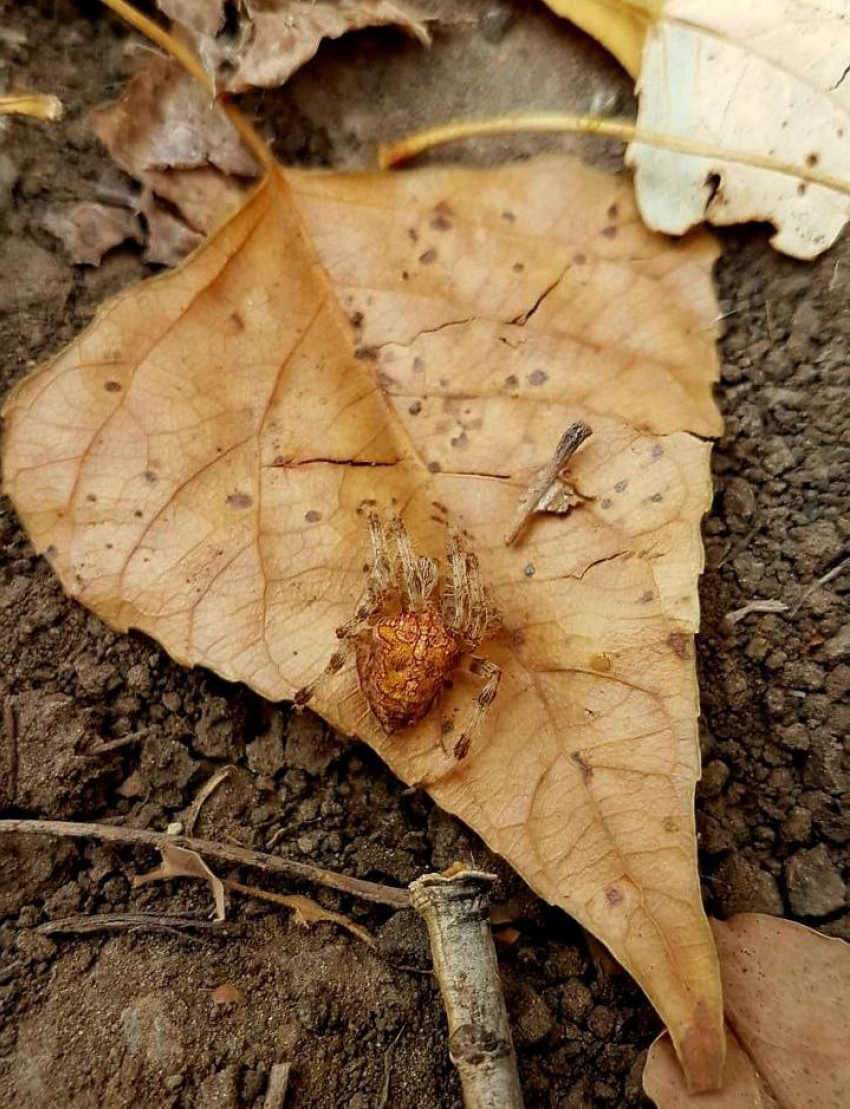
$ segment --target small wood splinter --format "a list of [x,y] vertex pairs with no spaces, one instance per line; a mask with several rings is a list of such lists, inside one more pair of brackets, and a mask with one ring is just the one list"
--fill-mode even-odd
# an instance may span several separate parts
[[540,511],[564,515],[582,498],[564,479],[563,474],[568,462],[582,444],[592,433],[592,429],[582,421],[576,421],[568,427],[562,436],[550,460],[536,475],[520,499],[517,509],[505,538],[506,546],[514,543],[532,516]]

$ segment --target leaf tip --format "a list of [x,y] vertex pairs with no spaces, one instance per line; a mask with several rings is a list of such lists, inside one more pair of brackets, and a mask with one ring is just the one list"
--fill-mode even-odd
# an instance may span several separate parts
[[676,1046],[685,1075],[688,1091],[692,1093],[704,1093],[718,1090],[722,1084],[726,1045],[724,1036],[722,1011],[718,1005],[717,1011],[700,1000],[694,1007],[692,1023],[686,1027]]

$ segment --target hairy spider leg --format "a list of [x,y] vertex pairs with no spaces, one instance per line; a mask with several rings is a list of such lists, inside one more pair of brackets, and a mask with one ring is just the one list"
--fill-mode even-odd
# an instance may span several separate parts
[[422,556],[417,557],[413,552],[408,532],[399,516],[395,514],[389,522],[389,531],[394,541],[397,554],[395,565],[396,584],[399,592],[402,611],[421,611],[427,606],[438,580],[438,568],[435,560]]
[[446,591],[444,618],[449,627],[460,635],[464,635],[464,629],[468,621],[469,586],[467,568],[467,550],[461,534],[453,531],[450,535],[448,545],[448,559],[451,572],[451,579]]
[[336,629],[336,635],[342,642],[339,648],[333,653],[324,669],[311,681],[296,691],[293,700],[297,706],[304,706],[312,699],[319,684],[328,676],[339,672],[346,662],[352,641],[382,608],[393,588],[391,568],[382,524],[379,515],[371,511],[368,517],[372,554],[367,581],[353,617]]
[[502,675],[501,668],[491,660],[478,656],[471,656],[469,660],[469,669],[471,673],[484,679],[484,683],[475,699],[472,714],[464,730],[454,746],[453,755],[456,760],[463,760],[468,754],[473,740],[480,730],[487,714],[496,697]]

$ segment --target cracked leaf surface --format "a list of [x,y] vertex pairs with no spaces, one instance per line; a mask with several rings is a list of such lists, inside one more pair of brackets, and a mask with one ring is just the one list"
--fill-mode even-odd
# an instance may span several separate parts
[[[320,686],[315,706],[334,726],[367,739],[405,782],[435,779],[430,791],[442,806],[462,817],[546,899],[565,908],[605,942],[642,985],[669,1026],[694,1087],[713,1085],[723,1053],[717,959],[702,910],[695,857],[693,790],[698,773],[697,696],[692,637],[698,622],[696,583],[703,562],[698,523],[711,498],[706,438],[721,428],[710,390],[717,373],[710,269],[717,250],[707,236],[674,245],[642,228],[627,183],[561,160],[490,172],[443,170],[397,176],[277,174],[183,267],[113,299],[78,341],[20,385],[6,404],[5,483],[38,549],[47,553],[66,588],[115,627],[145,629],[179,659],[245,682],[271,700],[289,697],[322,668],[362,589],[368,535],[358,508],[366,498],[401,512],[420,552],[443,556],[446,516],[468,530],[506,627],[482,648],[505,672],[491,716],[464,763],[448,765],[439,738],[467,713],[477,679],[462,673],[423,722],[388,739],[368,712],[352,665]],[[577,417],[595,429],[569,470],[582,502],[565,517],[536,516],[514,548],[502,542],[521,492]]]

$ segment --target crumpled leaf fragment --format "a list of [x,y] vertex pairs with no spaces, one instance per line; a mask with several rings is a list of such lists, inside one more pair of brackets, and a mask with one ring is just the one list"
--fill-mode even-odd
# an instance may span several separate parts
[[[842,180],[850,179],[850,83],[846,78],[850,46],[850,25],[844,0],[761,0],[755,5],[726,0],[547,0],[549,6],[595,35],[619,57],[636,79],[640,102],[637,127],[728,149],[762,155],[790,165],[815,168]],[[773,247],[800,259],[813,259],[834,243],[850,215],[848,196],[765,170],[633,143],[626,158],[634,167],[639,208],[649,227],[678,235],[705,220],[720,226],[757,220],[774,224]]]
[[396,26],[427,46],[431,42],[425,17],[411,7],[391,0],[242,0],[237,12],[237,25],[227,36],[217,37],[223,23],[223,0],[212,0],[199,19],[196,0],[157,0],[160,7],[192,33],[194,48],[218,88],[233,93],[245,92],[253,88],[277,88],[316,54],[323,40],[340,38],[347,32],[382,26]]
[[660,1109],[773,1109],[777,1104],[787,1109],[840,1109],[847,1104],[847,1092],[850,1087],[850,1027],[847,1020],[847,999],[850,992],[850,945],[792,922],[758,914],[740,914],[725,922],[711,921],[720,960],[727,1025],[728,1047],[723,1088],[716,1093],[695,1097],[687,1092],[682,1072],[666,1033],[650,1049],[644,1073],[644,1089]]
[[52,208],[43,217],[43,226],[62,242],[74,263],[97,266],[108,251],[127,240],[140,241],[141,229],[135,216],[127,209],[95,202],[81,202]]
[[[722,426],[710,392],[717,375],[711,271],[717,246],[705,235],[677,245],[645,231],[627,183],[563,159],[486,172],[447,169],[399,175],[270,174],[242,209],[180,269],[121,293],[73,345],[22,383],[5,404],[4,480],[37,549],[46,553],[67,590],[117,628],[137,627],[154,636],[179,660],[246,683],[272,701],[289,697],[322,670],[362,592],[368,547],[363,504],[401,513],[419,551],[441,558],[449,521],[466,528],[504,621],[504,631],[481,649],[503,668],[502,685],[484,729],[460,765],[445,754],[444,739],[466,719],[478,679],[461,671],[422,722],[389,738],[369,713],[352,665],[320,685],[314,707],[337,728],[366,739],[406,783],[426,782],[437,803],[464,819],[545,898],[565,908],[606,944],[642,985],[669,1026],[695,1089],[718,1082],[723,1053],[719,978],[697,879],[693,796],[699,765],[693,635],[698,623],[696,584],[703,557],[698,525],[712,497],[706,441]],[[567,516],[535,515],[513,547],[503,542],[521,495],[548,460],[568,424],[580,418],[595,430],[568,468],[580,502]]]
[[226,116],[215,108],[202,88],[174,61],[152,54],[134,75],[118,100],[89,113],[89,124],[119,166],[142,183],[148,190],[177,208],[190,229],[207,235],[238,207],[244,198],[246,185],[255,177],[258,168],[251,154]]
[[224,921],[226,916],[224,884],[213,872],[197,852],[172,844],[165,844],[160,849],[162,861],[160,866],[144,874],[135,875],[132,880],[133,886],[140,886],[151,882],[165,880],[177,877],[187,877],[204,880],[209,886],[214,902],[216,921]]

